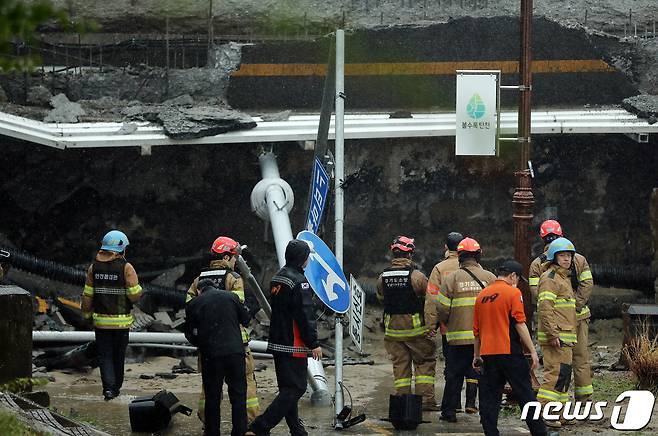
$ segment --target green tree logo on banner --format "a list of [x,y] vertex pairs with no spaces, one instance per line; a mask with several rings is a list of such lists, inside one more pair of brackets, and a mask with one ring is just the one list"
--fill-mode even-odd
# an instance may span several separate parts
[[466,111],[469,116],[474,119],[478,119],[483,117],[485,113],[486,109],[484,102],[480,95],[476,92],[471,98],[467,104]]

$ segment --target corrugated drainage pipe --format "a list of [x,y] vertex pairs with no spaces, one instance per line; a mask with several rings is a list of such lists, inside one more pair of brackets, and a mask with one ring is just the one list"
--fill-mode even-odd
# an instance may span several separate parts
[[[10,254],[5,261],[17,269],[54,280],[73,285],[83,287],[86,279],[86,271],[61,264],[53,261],[40,259],[30,254],[18,250],[2,247],[0,247],[0,251]],[[165,304],[177,309],[184,307],[185,303],[185,293],[174,289],[157,286],[150,284],[143,284],[144,291],[156,299],[159,304]]]

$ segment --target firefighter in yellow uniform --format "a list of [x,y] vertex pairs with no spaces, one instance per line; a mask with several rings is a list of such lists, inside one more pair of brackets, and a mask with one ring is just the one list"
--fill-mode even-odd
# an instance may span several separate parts
[[129,244],[127,236],[119,230],[112,230],[103,237],[101,247],[88,270],[82,297],[81,308],[84,317],[93,319],[104,400],[110,400],[118,396],[124,380],[124,365],[126,349],[129,341],[129,330],[133,322],[132,305],[140,299],[143,293],[135,268],[125,259],[126,249]]
[[[457,232],[451,232],[446,236],[444,260],[436,264],[432,270],[429,278],[425,302],[425,323],[431,329],[427,332],[431,338],[435,337],[437,325],[441,334],[442,355],[443,353],[444,362],[447,362],[447,348],[449,346],[445,335],[447,330],[446,324],[440,324],[438,320],[437,305],[437,298],[442,282],[446,277],[459,268],[459,263],[457,249],[458,244],[464,239],[462,234]],[[444,380],[446,376],[447,363],[444,367]],[[473,392],[473,388],[467,388],[467,393]],[[457,409],[461,410],[461,402],[457,404]],[[476,392],[478,387],[474,386]]]
[[[549,246],[546,257],[550,265],[546,271],[540,277],[538,289],[538,314],[539,326],[537,335],[538,341],[542,348],[544,365],[543,380],[536,398],[543,404],[553,401],[565,403],[568,401],[568,393],[572,371],[572,354],[573,348],[577,341],[576,324],[576,297],[571,284],[570,273],[573,261],[573,257],[576,251],[574,246],[568,239],[560,237],[554,240]],[[561,427],[561,421],[545,421],[549,427]]]
[[[575,399],[579,401],[588,401],[593,393],[590,356],[588,346],[589,342],[588,336],[591,313],[587,304],[593,288],[593,276],[586,258],[579,253],[575,253],[571,267],[570,276],[572,287],[575,291],[577,318],[577,343],[573,349],[573,370]],[[563,236],[563,231],[558,221],[548,220],[543,222],[540,228],[540,235],[544,241],[545,245],[544,253],[533,260],[530,267],[529,278],[530,287],[533,297],[536,298],[540,275],[552,264],[546,260],[546,252],[550,243],[559,237]]]
[[428,328],[424,321],[424,298],[427,287],[427,277],[413,266],[411,258],[415,248],[413,239],[403,236],[397,236],[390,247],[393,257],[391,264],[378,278],[377,287],[377,297],[384,304],[385,346],[393,365],[394,384],[397,396],[411,393],[412,381],[412,374],[415,373],[415,393],[423,396],[423,410],[439,410],[435,397],[434,389],[436,360],[436,342],[427,336]]
[[496,280],[496,275],[483,269],[479,263],[481,258],[481,246],[474,238],[464,238],[457,246],[459,269],[446,277],[437,296],[438,320],[447,325],[446,337],[449,344],[446,373],[446,383],[444,389],[440,419],[449,422],[456,422],[456,411],[460,401],[464,378],[470,381],[471,392],[467,394],[467,401],[464,407],[471,413],[476,412],[477,376],[472,367],[475,337],[473,331],[473,315],[476,298],[483,289]]
[[[191,285],[187,292],[186,303],[198,296],[197,285],[200,279],[211,279],[217,289],[235,292],[243,304],[245,300],[244,283],[240,275],[234,271],[239,245],[235,240],[221,235],[214,242],[211,248],[211,259],[209,268],[204,269]],[[250,339],[247,330],[240,325],[245,352],[246,379],[247,383],[247,419],[249,424],[259,415],[259,401],[256,381],[254,373],[254,360],[248,344]],[[200,395],[198,416],[203,422],[205,405],[205,396],[203,388]],[[199,372],[201,372],[201,361],[199,357]]]

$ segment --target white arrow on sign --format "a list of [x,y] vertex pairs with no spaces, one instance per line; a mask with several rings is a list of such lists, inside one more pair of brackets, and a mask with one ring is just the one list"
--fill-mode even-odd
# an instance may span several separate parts
[[338,275],[326,262],[322,257],[315,252],[313,244],[311,241],[305,241],[309,246],[311,250],[310,257],[317,261],[328,274],[327,281],[322,280],[323,287],[329,301],[333,301],[338,299],[338,294],[335,293],[333,289],[334,285],[338,284],[345,291],[345,286],[342,286],[343,282]]

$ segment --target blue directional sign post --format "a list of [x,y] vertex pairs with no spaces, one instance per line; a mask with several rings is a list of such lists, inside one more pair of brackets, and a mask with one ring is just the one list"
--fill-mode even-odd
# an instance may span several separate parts
[[307,242],[311,248],[311,252],[309,256],[309,262],[305,270],[305,275],[315,293],[321,301],[331,309],[339,314],[343,314],[347,312],[350,306],[350,289],[349,284],[339,264],[331,250],[327,246],[322,239],[310,231],[301,231],[296,238]]
[[315,157],[312,179],[311,200],[308,213],[306,229],[314,233],[317,233],[322,217],[328,194],[330,178],[319,158]]
[[305,275],[315,293],[325,305],[336,312],[335,321],[336,325],[335,336],[335,377],[336,381],[335,404],[337,410],[334,421],[334,427],[342,429],[350,425],[343,419],[339,419],[340,413],[343,408],[342,401],[342,361],[343,357],[342,332],[342,316],[348,311],[351,302],[350,295],[350,288],[347,280],[338,261],[331,250],[327,246],[324,241],[312,232],[305,230],[298,233],[297,238],[306,241],[310,247],[309,261],[305,269]]

